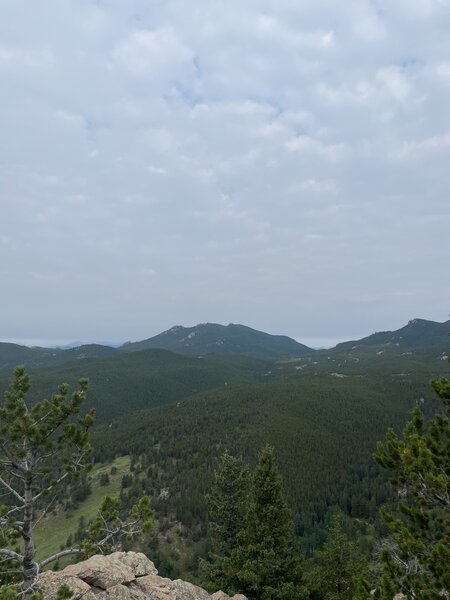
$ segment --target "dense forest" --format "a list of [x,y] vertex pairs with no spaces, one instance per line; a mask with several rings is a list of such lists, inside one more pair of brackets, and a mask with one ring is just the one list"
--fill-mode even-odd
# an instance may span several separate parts
[[[380,517],[380,507],[392,512],[398,503],[398,491],[388,480],[393,466],[386,457],[375,462],[373,454],[389,428],[398,433],[418,408],[426,421],[443,412],[441,399],[429,382],[450,375],[441,324],[413,320],[403,331],[378,334],[328,350],[288,357],[265,359],[227,354],[185,355],[159,349],[148,349],[93,356],[31,370],[30,403],[50,394],[62,380],[74,385],[82,374],[90,379],[87,407],[96,420],[90,434],[94,470],[58,491],[55,504],[44,521],[51,530],[51,520],[61,512],[80,516],[68,539],[58,539],[59,545],[81,543],[89,538],[90,525],[82,510],[94,491],[98,494],[115,480],[123,516],[130,513],[142,497],[148,497],[153,511],[153,528],[138,541],[124,542],[130,547],[141,549],[153,559],[164,576],[182,577],[207,586],[225,582],[231,592],[243,590],[253,598],[244,573],[240,580],[223,579],[223,561],[229,561],[238,573],[236,560],[243,562],[250,560],[244,541],[251,540],[260,525],[241,522],[239,537],[243,555],[226,554],[217,539],[217,518],[209,500],[218,482],[225,455],[242,465],[248,474],[247,515],[251,513],[251,502],[257,502],[258,490],[251,487],[270,447],[271,488],[284,515],[295,536],[287,544],[285,551],[302,558],[302,576],[295,585],[300,598],[364,598],[368,586],[375,585],[383,540],[389,536],[389,521]],[[326,595],[324,588],[313,583],[322,580],[337,547],[346,548],[352,583],[341,596]],[[125,456],[128,466],[118,481],[115,464]],[[266,598],[297,598],[289,586],[281,593]],[[10,377],[5,368],[1,378],[5,388]],[[37,510],[44,510],[44,502],[37,502]]]

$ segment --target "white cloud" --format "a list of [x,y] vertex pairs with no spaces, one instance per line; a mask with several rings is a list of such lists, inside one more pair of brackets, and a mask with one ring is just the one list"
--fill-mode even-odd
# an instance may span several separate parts
[[179,37],[172,26],[169,26],[154,30],[141,30],[135,31],[117,45],[113,52],[113,58],[117,64],[133,76],[138,78],[149,77],[159,78],[161,71],[171,70],[189,62],[194,58],[194,53]]
[[277,138],[286,136],[289,131],[282,123],[278,122],[271,122],[263,125],[255,129],[254,134],[256,137],[265,138]]
[[450,131],[447,132],[440,135],[436,135],[420,140],[407,141],[403,143],[399,153],[399,158],[406,158],[426,155],[430,153],[442,151],[450,148]]
[[357,12],[354,17],[354,28],[357,35],[359,37],[366,42],[374,42],[378,43],[386,40],[387,34],[386,29],[379,15],[376,14],[372,6],[361,3],[359,7],[359,15]]
[[152,128],[143,132],[143,138],[148,145],[151,146],[162,153],[166,153],[170,151],[175,149],[179,144],[179,140],[177,140],[173,132],[165,128]]
[[403,104],[409,101],[412,93],[412,87],[408,79],[400,67],[394,66],[380,68],[376,75],[376,82],[382,85],[392,98],[397,102]]
[[[180,0],[111,2],[41,0],[27,3],[27,20],[22,19],[25,0],[3,3],[0,25],[0,132],[1,245],[7,237],[14,249],[0,264],[11,291],[3,308],[8,320],[0,324],[5,336],[31,338],[71,336],[67,311],[73,316],[75,336],[131,339],[180,322],[202,320],[239,321],[288,332],[300,313],[311,335],[344,336],[340,329],[390,327],[393,314],[400,325],[413,315],[447,316],[448,294],[440,277],[448,251],[445,235],[436,235],[436,227],[448,228],[450,113],[448,90],[450,79],[449,0],[347,2],[276,0],[185,3]],[[423,295],[412,294],[407,304],[391,299],[358,311],[348,309],[348,297],[341,290],[359,288],[369,296],[398,284],[410,292],[409,281],[422,281]],[[29,273],[64,273],[68,279],[58,292],[57,304]],[[22,319],[36,308],[40,323]],[[80,282],[80,272],[89,284],[89,296]],[[336,308],[339,324],[329,312],[330,301]],[[142,294],[142,285],[152,286],[152,295]],[[149,267],[158,277],[143,277]]]
[[313,178],[298,182],[290,185],[288,189],[289,193],[294,194],[310,193],[317,194],[333,194],[337,192],[338,186],[336,182],[332,180],[318,180]]
[[443,82],[447,84],[450,84],[450,62],[440,62],[436,67],[436,73],[439,79]]
[[73,113],[69,111],[63,110],[57,110],[54,114],[55,118],[62,122],[72,125],[83,127],[85,124],[85,120],[83,116],[79,114]]
[[153,174],[162,175],[168,175],[168,171],[164,168],[159,166],[153,165],[147,165],[146,170],[151,173]]
[[335,35],[333,30],[323,31],[316,31],[310,32],[300,31],[290,25],[283,23],[273,15],[262,14],[258,16],[256,24],[257,31],[265,38],[273,38],[284,44],[301,47],[308,47],[316,49],[329,49],[335,42]]
[[38,69],[51,67],[54,63],[54,55],[48,50],[37,50],[21,47],[14,46],[0,45],[0,69],[19,69],[23,68]]
[[338,160],[343,156],[345,149],[345,145],[341,143],[337,144],[327,144],[318,139],[305,135],[299,135],[288,140],[285,145],[290,152],[297,152],[316,155],[333,160]]

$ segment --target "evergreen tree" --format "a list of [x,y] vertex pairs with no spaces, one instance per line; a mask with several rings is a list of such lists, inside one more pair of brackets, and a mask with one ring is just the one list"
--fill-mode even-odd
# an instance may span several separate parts
[[244,527],[248,503],[248,497],[250,482],[250,474],[249,469],[242,459],[236,458],[226,452],[221,456],[219,468],[216,472],[213,484],[207,499],[209,526],[212,538],[213,551],[209,556],[209,560],[200,560],[199,567],[201,576],[206,586],[212,589],[223,588],[227,586],[227,577],[225,573],[225,560],[229,558],[233,550],[239,543],[238,536]]
[[314,566],[308,574],[308,586],[312,593],[312,600],[353,600],[363,585],[362,576],[367,568],[360,556],[357,547],[349,538],[342,527],[340,517],[335,514],[330,528],[327,539],[322,549],[315,553],[313,559]]
[[207,496],[208,513],[216,550],[223,555],[227,555],[236,545],[239,532],[243,529],[247,510],[250,481],[250,474],[249,469],[242,459],[236,458],[226,452],[222,455],[220,467],[215,476],[214,483],[210,492]]
[[302,583],[302,574],[299,553],[294,541],[292,517],[284,499],[282,483],[274,464],[272,448],[267,447],[262,450],[253,478],[245,527],[240,536],[240,546],[234,549],[226,566],[230,580],[232,591],[238,591],[246,594],[249,600],[298,600],[309,597]]
[[425,424],[422,410],[415,408],[412,420],[404,428],[402,440],[392,430],[388,431],[385,444],[379,444],[375,459],[394,474],[392,481],[398,488],[399,500],[397,510],[393,513],[383,510],[382,515],[392,535],[383,551],[384,575],[382,585],[382,597],[390,600],[397,591],[406,594],[408,599],[437,600],[450,595],[450,383],[443,378],[432,383],[434,389],[443,402],[444,412],[434,417],[429,424]]
[[0,487],[4,504],[0,506],[0,572],[4,583],[21,581],[21,596],[27,600],[35,597],[39,572],[46,566],[64,556],[76,554],[93,553],[116,543],[118,539],[136,532],[140,526],[146,529],[149,525],[150,511],[147,498],[143,498],[132,510],[125,522],[120,519],[117,501],[105,498],[99,516],[92,526],[91,539],[85,542],[83,547],[67,548],[38,562],[34,540],[34,525],[37,519],[44,516],[57,498],[57,489],[71,480],[77,479],[90,468],[90,455],[89,429],[92,424],[95,411],[91,410],[83,417],[78,416],[86,397],[88,384],[86,380],[80,381],[78,390],[74,392],[71,398],[67,398],[68,386],[63,383],[50,400],[43,400],[30,406],[27,400],[30,383],[23,367],[16,367],[10,389],[0,410]]

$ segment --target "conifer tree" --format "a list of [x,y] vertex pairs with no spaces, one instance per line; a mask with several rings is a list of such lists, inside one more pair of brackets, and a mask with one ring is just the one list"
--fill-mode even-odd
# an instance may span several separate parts
[[392,535],[383,551],[384,575],[382,585],[382,597],[390,600],[395,593],[402,592],[410,599],[439,600],[450,595],[450,387],[448,380],[440,379],[431,384],[443,403],[443,411],[426,424],[421,410],[417,406],[411,420],[404,429],[403,438],[399,438],[392,430],[388,431],[385,444],[379,444],[375,459],[394,474],[392,482],[397,486],[400,500],[394,513],[383,510],[382,515]]
[[302,583],[302,575],[300,557],[294,540],[293,520],[284,498],[282,482],[274,464],[273,451],[269,446],[262,450],[253,478],[245,527],[240,536],[240,546],[233,551],[227,565],[232,583],[232,590],[244,593],[251,600],[298,600],[309,597]]
[[239,532],[243,529],[246,515],[250,482],[250,473],[248,467],[241,458],[236,458],[226,452],[222,455],[219,469],[216,473],[214,483],[207,498],[208,513],[217,551],[221,554],[226,555],[236,546]]
[[[312,600],[354,600],[358,593],[357,589],[362,587],[361,577],[367,567],[361,558],[355,545],[349,538],[342,527],[340,517],[335,515],[332,521],[325,544],[322,549],[317,551],[314,555],[313,560],[314,567],[308,575],[309,588],[312,592]],[[362,595],[365,599],[368,594]]]
[[[95,552],[109,547],[122,537],[134,534],[140,529],[149,527],[150,511],[147,498],[142,499],[132,510],[125,522],[120,519],[118,502],[105,497],[99,516],[91,526],[91,538],[81,547],[66,548],[40,561],[36,561],[36,549],[34,541],[34,527],[37,521],[44,516],[57,499],[57,490],[64,484],[90,469],[90,456],[89,430],[93,422],[95,413],[93,409],[80,418],[79,414],[86,397],[88,382],[81,379],[78,389],[68,398],[68,385],[62,384],[50,400],[43,400],[30,405],[27,399],[30,383],[23,367],[16,367],[10,389],[5,395],[5,402],[0,407],[0,487],[3,491],[0,509],[0,572],[4,582],[21,580],[21,598],[35,598],[39,573],[44,567],[64,556]],[[7,593],[14,594],[14,589],[10,588]]]
[[213,589],[225,588],[229,582],[225,570],[225,563],[239,543],[239,535],[244,527],[248,503],[248,497],[250,482],[250,473],[248,467],[241,458],[236,458],[225,452],[221,457],[219,467],[215,474],[214,482],[207,497],[208,514],[213,550],[210,554],[208,560],[200,560],[199,569],[205,585]]

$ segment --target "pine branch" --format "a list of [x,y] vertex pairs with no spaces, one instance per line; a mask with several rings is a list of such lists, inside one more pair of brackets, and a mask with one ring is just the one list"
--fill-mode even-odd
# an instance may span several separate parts
[[10,560],[13,560],[22,564],[23,562],[23,556],[11,550],[3,548],[0,548],[0,556],[3,556]]
[[0,476],[0,484],[1,484],[12,494],[21,502],[25,504],[25,499]]
[[84,553],[83,549],[79,548],[69,548],[71,549],[66,549],[59,552],[47,558],[40,562],[38,566],[40,571],[47,565],[65,556],[75,555],[79,555]]

